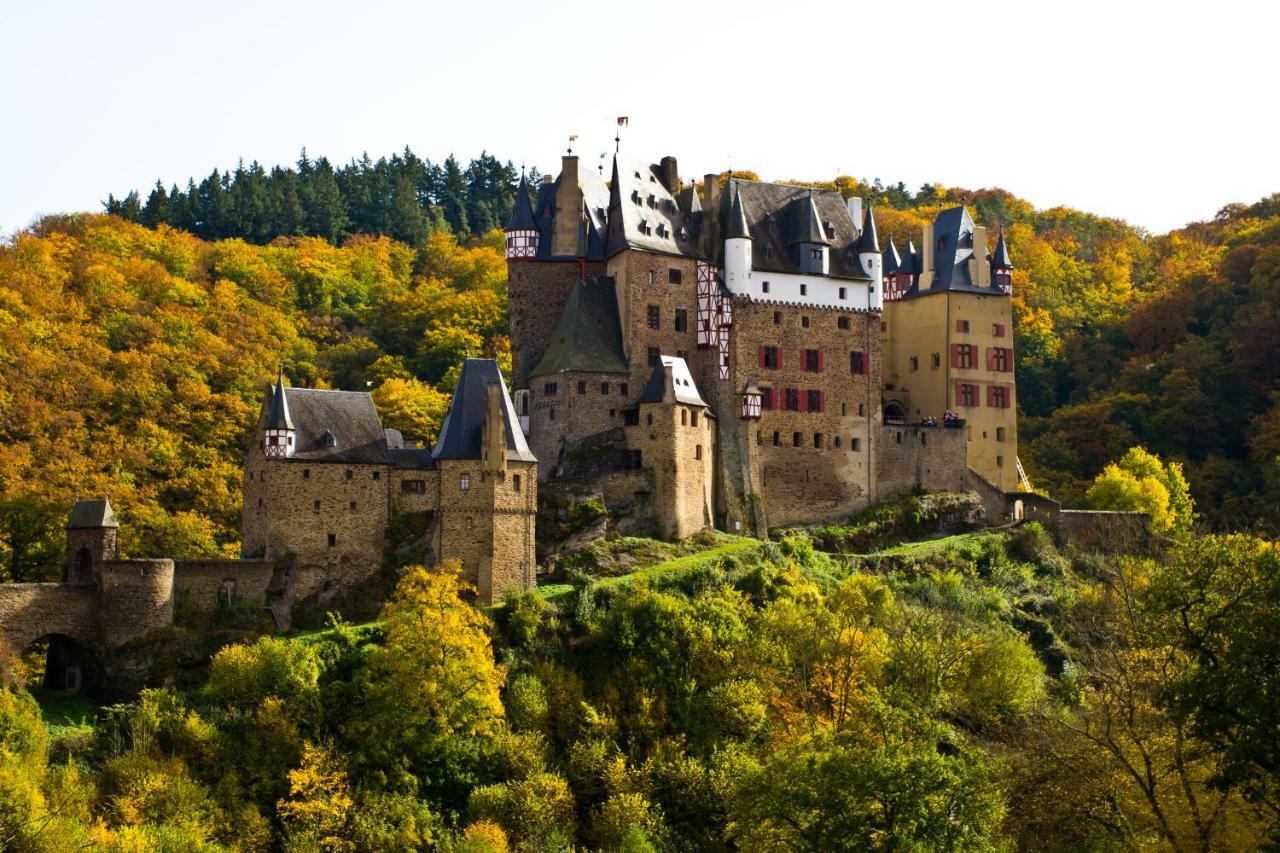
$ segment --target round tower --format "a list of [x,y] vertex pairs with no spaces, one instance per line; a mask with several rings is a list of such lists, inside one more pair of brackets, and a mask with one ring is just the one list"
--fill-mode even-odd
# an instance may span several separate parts
[[153,630],[173,625],[173,596],[174,564],[172,559],[164,559],[114,560],[103,563],[101,574],[101,602],[98,616],[102,643],[108,647],[118,647]]
[[752,267],[752,243],[740,195],[735,190],[730,215],[726,227],[725,250],[725,283],[732,292],[741,293],[747,291],[747,284]]
[[281,368],[273,394],[264,436],[264,455],[269,459],[285,459],[293,455],[295,448],[296,431],[290,416],[287,398]]
[[529,195],[529,190],[526,177],[522,174],[515,200],[512,215],[504,230],[505,234],[505,256],[508,260],[515,259],[531,259],[536,257],[539,246],[539,235]]
[[871,277],[869,300],[869,307],[873,310],[882,310],[884,301],[883,282],[882,257],[870,204],[868,204],[857,247],[860,264],[865,272]]

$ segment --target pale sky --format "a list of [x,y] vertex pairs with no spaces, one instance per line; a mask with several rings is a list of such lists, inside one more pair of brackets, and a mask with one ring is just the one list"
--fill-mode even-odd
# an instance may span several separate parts
[[630,116],[622,147],[630,155],[652,161],[673,153],[685,178],[723,168],[753,169],[767,179],[828,179],[838,173],[917,186],[927,181],[971,188],[1001,186],[1041,208],[1061,204],[1124,219],[1158,233],[1213,214],[1224,204],[1280,192],[1280,96],[1275,47],[1280,5],[1272,2],[922,2],[587,2],[275,2],[268,0],[113,2],[0,0],[0,236],[11,233],[42,213],[98,209],[108,193],[146,192],[159,176],[167,185],[244,162],[293,163],[302,147],[341,164],[367,150],[375,159],[405,147],[436,161],[453,152],[464,162],[481,151],[555,172],[569,133],[587,164],[612,147],[615,116]]

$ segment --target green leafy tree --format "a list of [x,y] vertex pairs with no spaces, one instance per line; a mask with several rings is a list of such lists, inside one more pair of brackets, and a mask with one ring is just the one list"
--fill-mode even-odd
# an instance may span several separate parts
[[1139,447],[1132,447],[1118,462],[1108,465],[1096,479],[1087,494],[1090,505],[1098,509],[1147,512],[1151,516],[1153,530],[1163,533],[1186,533],[1195,521],[1194,501],[1180,464],[1174,462],[1164,463],[1156,456]]

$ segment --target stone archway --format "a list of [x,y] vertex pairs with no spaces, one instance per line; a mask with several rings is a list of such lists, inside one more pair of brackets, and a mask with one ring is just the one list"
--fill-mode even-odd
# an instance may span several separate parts
[[92,552],[87,546],[81,546],[75,555],[73,575],[67,579],[71,584],[88,584],[94,582],[95,566]]
[[889,401],[884,405],[883,416],[885,424],[904,424],[906,421],[906,413],[902,406],[896,401]]
[[93,668],[87,648],[77,639],[62,633],[49,633],[36,638],[19,651],[29,675],[29,686],[39,686],[48,690],[75,692],[83,689]]
[[1020,521],[1024,519],[1025,515],[1025,510],[1023,501],[1020,499],[1015,499],[1012,509],[1013,521]]

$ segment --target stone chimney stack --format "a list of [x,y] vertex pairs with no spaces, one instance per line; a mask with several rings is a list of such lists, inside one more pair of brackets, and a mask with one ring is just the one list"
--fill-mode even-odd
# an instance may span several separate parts
[[664,156],[661,160],[659,166],[660,177],[665,188],[674,196],[678,194],[681,188],[680,178],[679,177],[676,158],[672,156]]
[[503,414],[502,388],[498,383],[494,382],[487,385],[486,415],[483,428],[483,454],[485,470],[496,472],[506,470],[506,446],[505,425]]
[[583,196],[579,180],[579,158],[575,155],[565,155],[562,159],[562,171],[556,195],[551,251],[553,255],[564,257],[576,257],[578,248],[580,219],[583,206]]
[[717,243],[720,239],[719,216],[719,206],[720,186],[719,175],[715,173],[707,173],[704,177],[702,202],[703,208],[703,215],[701,231],[699,237],[702,251],[706,257],[713,258],[717,256]]
[[924,225],[923,240],[921,250],[922,266],[919,285],[921,289],[928,289],[932,287],[933,282],[935,249],[934,226],[933,221]]
[[990,287],[990,267],[987,257],[987,229],[983,226],[975,226],[973,236],[973,254],[970,265],[970,275],[974,284],[981,287]]

